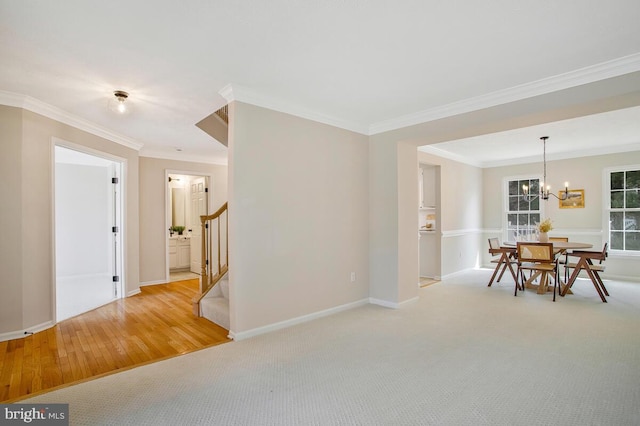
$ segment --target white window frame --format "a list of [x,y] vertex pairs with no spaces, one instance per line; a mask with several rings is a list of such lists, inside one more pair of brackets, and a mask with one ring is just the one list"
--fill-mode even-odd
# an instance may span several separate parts
[[[528,174],[526,175],[508,176],[503,178],[502,205],[502,229],[503,241],[512,240],[514,239],[509,235],[508,215],[511,211],[509,209],[509,182],[517,180],[519,181],[524,180],[538,179],[540,183],[542,180],[542,176],[537,174]],[[539,211],[541,220],[544,216],[544,203],[540,200],[538,212]]]
[[[640,257],[640,250],[636,251],[621,250],[612,248],[610,240],[610,214],[612,210],[611,205],[611,197],[610,193],[611,183],[611,173],[623,172],[640,170],[640,164],[636,164],[634,165],[629,165],[606,168],[603,171],[602,190],[603,208],[602,217],[603,243],[608,243],[608,251],[612,256],[619,257],[631,257],[635,258]],[[627,209],[614,209],[614,211],[627,211]]]

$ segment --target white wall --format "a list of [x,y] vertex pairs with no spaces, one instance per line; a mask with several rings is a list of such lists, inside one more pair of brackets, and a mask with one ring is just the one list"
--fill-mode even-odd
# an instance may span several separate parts
[[[368,144],[365,136],[308,120],[234,101],[230,106],[229,165],[231,332],[237,337],[257,329],[367,299],[369,286],[368,261]],[[350,282],[351,271],[356,273],[356,282]]]

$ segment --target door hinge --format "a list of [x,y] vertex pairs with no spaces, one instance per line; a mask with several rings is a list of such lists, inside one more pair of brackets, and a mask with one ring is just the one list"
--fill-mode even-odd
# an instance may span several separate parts
[[119,179],[117,177],[113,177],[111,180],[112,184],[117,184],[119,183]]
[[205,193],[208,193],[208,188],[206,188],[204,189]]
[[119,276],[114,276],[112,277],[113,281],[114,282],[119,282]]
[[208,267],[209,263],[209,261],[208,258],[205,262],[205,266],[206,264]]
[[208,229],[209,225],[207,222],[205,225],[205,229]]
[[113,226],[112,229],[112,233],[118,233],[119,231],[118,227],[117,226]]

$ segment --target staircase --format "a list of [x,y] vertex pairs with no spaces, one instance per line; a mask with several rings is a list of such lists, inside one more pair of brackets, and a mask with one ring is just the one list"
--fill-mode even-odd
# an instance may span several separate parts
[[219,325],[229,331],[230,325],[229,296],[229,289],[228,274],[225,275],[200,301],[200,312],[201,316]]
[[200,216],[202,231],[202,265],[200,282],[199,295],[193,299],[193,313],[198,316],[204,317],[229,331],[230,325],[229,296],[228,265],[228,219],[227,202],[212,215]]

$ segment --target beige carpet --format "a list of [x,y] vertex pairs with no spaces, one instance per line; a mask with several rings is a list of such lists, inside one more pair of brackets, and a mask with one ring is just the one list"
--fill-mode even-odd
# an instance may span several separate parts
[[248,340],[226,344],[35,397],[28,402],[70,403],[71,424],[96,425],[569,425],[640,425],[640,283],[606,282],[611,295],[608,304],[603,304],[589,281],[577,281],[574,294],[553,303],[550,295],[538,295],[530,291],[513,298],[513,283],[508,280],[486,288],[491,270],[476,271],[420,289],[420,300],[397,311],[370,305]]

